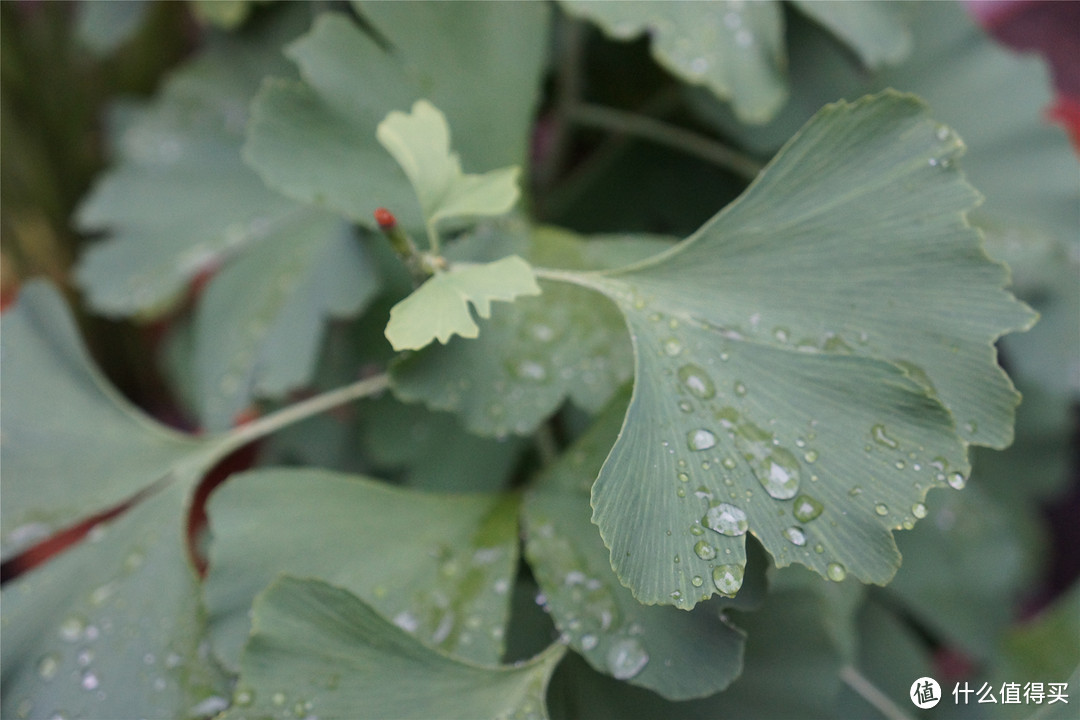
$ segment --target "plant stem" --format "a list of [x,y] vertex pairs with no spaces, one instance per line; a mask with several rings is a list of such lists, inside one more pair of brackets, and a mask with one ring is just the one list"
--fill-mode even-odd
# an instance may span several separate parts
[[840,669],[840,679],[889,720],[912,720],[911,716],[898,706],[868,679],[854,667],[849,665]]
[[389,376],[385,372],[332,390],[293,404],[235,429],[221,437],[220,444],[214,449],[220,458],[236,449],[285,427],[351,401],[382,392],[389,384]]
[[633,135],[685,152],[717,165],[749,180],[754,179],[762,168],[762,164],[747,155],[718,142],[688,130],[651,117],[590,103],[579,103],[569,110],[571,119],[582,125]]

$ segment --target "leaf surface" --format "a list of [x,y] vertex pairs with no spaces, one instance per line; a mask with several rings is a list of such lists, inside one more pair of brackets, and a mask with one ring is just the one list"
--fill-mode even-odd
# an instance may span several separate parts
[[211,279],[195,311],[194,358],[200,414],[205,428],[216,431],[230,428],[237,414],[249,406],[255,397],[279,397],[309,381],[313,374],[326,318],[356,315],[378,290],[378,281],[371,263],[351,231],[335,216],[313,209],[300,209],[275,232],[233,260]]
[[[591,429],[537,480],[527,496],[523,511],[526,541],[525,551],[553,619],[571,647],[599,671],[635,685],[652,689],[668,699],[682,700],[714,694],[732,682],[742,670],[743,634],[720,617],[719,607],[703,605],[688,613],[672,607],[641,606],[612,571],[608,552],[595,526],[590,522],[589,489],[618,432],[626,402],[625,397],[603,413]],[[723,573],[723,557],[714,562]]]
[[978,197],[949,162],[963,146],[953,132],[930,119],[923,105],[909,96],[888,93],[826,107],[800,132],[743,195],[689,239],[657,258],[612,273],[578,274],[575,279],[612,297],[625,315],[636,348],[635,391],[622,432],[593,489],[594,515],[620,577],[646,603],[669,603],[672,592],[693,593],[689,579],[709,569],[692,551],[703,527],[715,549],[742,564],[743,533],[754,533],[781,566],[798,561],[835,580],[851,574],[863,581],[885,584],[900,562],[890,531],[912,521],[929,487],[944,485],[948,476],[967,477],[966,442],[1007,445],[1018,396],[996,361],[992,341],[1004,332],[1030,324],[1032,314],[1003,289],[1005,269],[987,259],[963,215]]
[[517,256],[511,256],[486,264],[456,264],[446,271],[438,272],[407,297],[392,308],[385,333],[395,350],[420,349],[436,340],[445,345],[455,333],[465,338],[476,338],[480,330],[470,312],[470,304],[481,318],[489,318],[491,314],[491,302],[498,300],[509,302],[521,296],[537,295],[541,292],[529,264]]
[[63,298],[47,282],[26,282],[14,308],[5,313],[0,345],[4,368],[3,402],[0,406],[0,448],[4,465],[0,518],[3,528],[3,555],[5,559],[81,519],[119,505],[161,478],[194,476],[205,461],[206,443],[172,431],[146,418],[115,391],[92,364]]
[[373,228],[372,213],[378,207],[390,208],[405,227],[423,228],[422,213],[406,176],[376,139],[376,128],[391,110],[405,111],[423,97],[447,114],[465,169],[495,168],[523,162],[546,48],[543,30],[549,10],[541,3],[474,4],[470,3],[363,3],[358,8],[394,49],[387,51],[343,15],[323,12],[310,32],[288,48],[288,55],[298,66],[305,82],[277,81],[267,84],[256,99],[245,154],[268,183],[291,197],[325,205],[355,221]]
[[204,630],[197,578],[188,561],[185,540],[188,483],[175,482],[136,505],[119,518],[93,530],[88,540],[4,586],[2,625],[3,712],[5,717],[95,717],[99,718],[188,717],[199,707],[224,707],[223,679],[202,645]]
[[205,594],[215,651],[229,667],[236,667],[250,628],[249,612],[253,598],[281,572],[326,580],[359,596],[387,619],[425,642],[465,659],[492,664],[501,657],[503,634],[509,611],[509,590],[517,564],[516,500],[509,496],[429,494],[396,488],[361,477],[311,469],[254,471],[231,481],[214,494],[209,507],[213,536]]
[[171,309],[193,277],[216,266],[221,260],[277,231],[279,222],[298,208],[269,189],[243,162],[240,153],[247,116],[247,100],[253,95],[265,72],[288,71],[280,56],[280,45],[300,31],[303,12],[282,13],[256,36],[213,37],[205,51],[172,75],[151,105],[118,115],[113,127],[114,167],[100,177],[77,211],[76,224],[85,232],[108,230],[112,237],[93,245],[80,257],[76,278],[93,309],[111,316],[155,315]]
[[450,151],[450,130],[444,114],[426,100],[419,100],[413,104],[411,115],[394,110],[376,127],[376,137],[404,170],[419,199],[426,226],[432,228],[442,220],[477,216],[500,215],[510,210],[520,195],[517,185],[518,168],[506,168],[487,172],[481,175],[463,173],[458,155]]
[[[592,413],[601,410],[618,388],[632,376],[632,357],[624,326],[616,309],[587,291],[568,284],[545,282],[542,295],[495,307],[478,338],[468,342],[458,339],[402,359],[392,367],[394,394],[408,402],[421,401],[431,408],[456,412],[470,431],[487,436],[528,435],[567,399]],[[501,226],[494,229],[482,229],[459,244],[447,247],[448,258],[488,259],[519,251],[535,264],[581,269],[613,267],[653,255],[670,246],[665,240],[642,236],[594,238],[586,242],[571,233],[547,228],[536,229],[527,237],[523,231]]]
[[235,704],[225,718],[317,716],[321,717],[426,718],[546,718],[544,695],[548,678],[565,650],[557,644],[530,661],[511,667],[486,667],[460,662],[425,646],[415,638],[382,618],[375,610],[347,591],[316,581],[285,577],[277,579],[255,602],[253,634],[244,652]]
[[801,11],[828,29],[857,53],[863,63],[872,68],[884,65],[897,63],[907,58],[911,51],[913,37],[907,26],[905,11],[902,5],[894,3],[845,2],[836,0],[793,0],[793,4]]

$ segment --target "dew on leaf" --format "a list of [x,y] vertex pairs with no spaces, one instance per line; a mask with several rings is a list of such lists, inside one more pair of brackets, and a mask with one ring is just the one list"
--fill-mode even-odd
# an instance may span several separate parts
[[282,706],[285,704],[286,698],[285,694],[281,692],[275,692],[271,697],[271,701],[274,705],[278,706]]
[[689,432],[687,438],[687,443],[690,450],[701,451],[709,449],[713,447],[717,444],[717,438],[712,432],[706,429],[697,429]]
[[966,479],[960,472],[954,472],[948,475],[948,484],[953,488],[958,490],[963,489],[966,485]]
[[67,642],[76,642],[81,638],[86,628],[86,621],[77,616],[68,616],[61,624],[59,630],[60,637]]
[[634,638],[624,638],[613,643],[607,654],[607,663],[613,677],[622,680],[633,678],[640,673],[649,661],[649,656],[639,641]]
[[735,469],[737,464],[735,460],[731,457],[727,457],[722,461],[722,465],[726,468],[730,470]]
[[678,405],[679,408],[682,412],[687,413],[691,412],[693,410],[693,406],[689,402],[685,401],[680,401]]
[[794,502],[793,514],[798,521],[802,522],[808,522],[818,517],[823,512],[823,505],[813,497],[804,494],[798,496]]
[[663,347],[665,354],[672,357],[677,356],[683,352],[683,344],[676,338],[669,338],[663,342]]
[[793,527],[786,528],[783,532],[784,537],[792,544],[800,547],[805,545],[807,541],[804,531],[801,528],[792,526]]
[[522,360],[515,365],[514,372],[517,377],[524,380],[528,380],[536,382],[541,382],[547,379],[548,375],[547,371],[544,365],[534,360]]
[[81,687],[86,690],[93,690],[97,689],[100,683],[99,679],[96,674],[90,671],[87,671],[82,674],[80,682]]
[[233,699],[234,704],[238,706],[245,707],[251,705],[254,700],[254,691],[246,689],[242,689],[235,692]]
[[703,560],[711,560],[715,558],[717,553],[714,547],[704,540],[700,540],[694,545],[694,550],[697,556]]
[[44,680],[49,681],[55,677],[59,667],[60,659],[58,655],[51,653],[41,658],[37,666],[38,675]]
[[804,452],[804,458],[808,463],[812,464],[816,462],[819,456],[818,451],[811,449]]
[[733,388],[736,395],[742,397],[746,395],[748,391],[745,383],[736,381]]
[[871,429],[871,433],[874,440],[879,444],[895,449],[899,447],[899,443],[892,438],[889,437],[883,424],[875,424]]
[[701,587],[703,584],[703,579],[699,576],[694,575],[691,580],[691,584],[695,587]]
[[916,518],[921,519],[925,518],[928,514],[927,507],[922,503],[917,503],[912,506],[912,513]]
[[754,457],[747,458],[759,481],[769,495],[775,499],[782,500],[794,497],[798,492],[800,480],[800,474],[797,460],[790,452],[782,448],[776,448],[771,453],[760,460]]
[[846,577],[846,568],[841,564],[837,562],[832,562],[827,565],[826,571],[828,578],[836,582],[842,582]]
[[585,634],[580,638],[580,642],[583,649],[587,651],[591,650],[597,646],[598,642],[598,636],[591,634]]
[[703,521],[706,526],[718,533],[729,536],[736,536],[743,535],[748,529],[747,515],[744,511],[733,505],[726,503],[721,503],[713,507],[709,508]]
[[887,505],[883,503],[877,503],[874,509],[876,514],[880,516],[884,516],[888,514],[889,511]]
[[705,371],[699,366],[692,364],[688,364],[681,367],[678,371],[679,380],[686,386],[693,395],[702,399],[710,399],[714,397],[716,393],[715,385]]
[[894,465],[895,465],[896,469],[901,470],[902,470],[906,467],[906,463],[902,460],[897,460]]
[[720,593],[729,596],[734,596],[740,588],[744,577],[744,569],[738,565],[728,564],[720,565],[713,569],[712,576],[714,585]]

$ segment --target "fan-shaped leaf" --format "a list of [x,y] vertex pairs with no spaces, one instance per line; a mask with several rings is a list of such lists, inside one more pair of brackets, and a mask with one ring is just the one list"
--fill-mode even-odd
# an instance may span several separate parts
[[446,271],[437,273],[406,298],[392,308],[385,334],[395,350],[420,349],[437,339],[445,345],[455,333],[466,338],[476,338],[480,328],[473,319],[469,309],[470,303],[481,318],[489,318],[491,314],[491,302],[496,300],[511,301],[520,296],[537,295],[541,292],[529,264],[517,256],[510,256],[494,262],[485,264],[456,264]]
[[509,590],[517,564],[516,498],[494,495],[439,495],[395,488],[360,477],[315,470],[262,470],[232,480],[213,495],[209,509],[213,532],[210,569],[205,591],[215,651],[230,668],[238,665],[242,646],[250,631],[249,612],[253,598],[279,573],[295,573],[326,580],[357,594],[386,618],[427,643],[476,662],[495,663],[501,658],[504,628],[509,611]]
[[225,718],[269,717],[286,718],[311,715],[319,717],[432,718],[471,720],[475,718],[546,718],[544,695],[548,679],[565,650],[557,644],[532,660],[512,667],[487,667],[462,663],[429,648],[383,618],[354,595],[321,582],[284,577],[275,581],[255,602],[252,637],[245,649],[235,704]]
[[[916,521],[926,490],[967,474],[966,443],[1008,444],[1017,394],[996,362],[992,342],[1001,333],[1030,324],[1033,315],[1004,290],[1005,269],[987,260],[963,214],[978,198],[951,164],[963,146],[953,132],[930,119],[924,106],[912,97],[886,93],[828,107],[812,119],[741,197],[685,242],[657,258],[609,274],[552,274],[596,288],[617,301],[631,329],[637,361],[635,391],[622,432],[593,489],[594,514],[620,578],[646,603],[698,600],[689,579],[710,569],[692,550],[701,538],[740,565],[745,531],[758,537],[780,565],[800,562],[835,580],[851,574],[867,582],[886,583],[900,562],[890,531]],[[722,581],[711,592],[734,587]]]

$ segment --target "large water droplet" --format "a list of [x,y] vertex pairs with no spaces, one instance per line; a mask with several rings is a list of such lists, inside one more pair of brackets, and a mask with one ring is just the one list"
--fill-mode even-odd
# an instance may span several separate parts
[[713,433],[706,429],[699,429],[688,432],[687,441],[689,449],[696,451],[701,451],[709,449],[713,447],[717,444],[717,438]]
[[712,571],[712,576],[714,585],[720,593],[729,596],[734,596],[740,588],[744,577],[744,568],[737,565],[728,564],[718,566]]
[[709,399],[714,397],[716,393],[715,386],[711,379],[703,369],[696,365],[692,364],[688,364],[681,367],[678,372],[679,379],[690,391],[694,395],[703,399]]
[[72,615],[66,618],[61,624],[59,628],[60,637],[67,642],[75,642],[79,640],[86,628],[86,621],[80,617]]
[[581,645],[584,650],[588,651],[596,647],[598,643],[598,636],[591,634],[585,634],[580,638]]
[[725,503],[721,503],[713,507],[709,508],[703,521],[706,526],[718,533],[729,536],[736,536],[743,535],[748,529],[747,515],[744,511],[733,505]]
[[760,482],[768,494],[775,499],[788,499],[794,497],[798,492],[800,480],[799,464],[793,454],[782,448],[776,448],[771,453],[761,460],[751,460],[751,466]]
[[711,560],[715,558],[717,553],[715,548],[704,540],[700,540],[694,545],[694,550],[698,557],[704,560]]
[[58,655],[50,653],[41,658],[38,664],[37,669],[39,676],[44,680],[48,681],[54,678],[59,668],[60,660]]
[[100,683],[96,674],[87,670],[81,677],[80,684],[83,689],[90,690],[97,689]]
[[782,531],[785,538],[794,545],[800,547],[805,545],[807,541],[804,531],[801,528],[792,526]]
[[846,577],[846,568],[841,564],[837,562],[828,563],[826,570],[828,578],[836,582],[842,582]]
[[517,363],[514,368],[514,374],[520,379],[538,382],[541,382],[547,379],[548,375],[547,371],[543,364],[534,360],[526,359]]
[[917,503],[912,506],[912,514],[918,519],[922,519],[926,517],[928,513],[927,507],[922,503]]
[[953,488],[958,490],[963,489],[966,485],[966,479],[960,472],[954,472],[948,475],[948,484]]
[[891,437],[889,437],[883,424],[874,424],[871,429],[871,433],[874,440],[879,444],[895,449],[899,447],[899,443]]
[[695,587],[701,587],[703,584],[703,579],[699,576],[694,575],[691,580],[691,584]]
[[663,348],[665,354],[672,357],[677,356],[683,351],[683,344],[676,338],[669,338],[663,342]]
[[887,505],[883,503],[877,503],[875,506],[875,513],[880,516],[886,516],[889,511]]
[[607,654],[607,663],[613,677],[624,680],[632,678],[639,674],[649,661],[649,657],[639,641],[634,638],[624,638],[613,643]]
[[794,502],[793,514],[798,521],[802,522],[808,522],[819,516],[823,510],[823,505],[814,498],[804,494],[796,498]]

